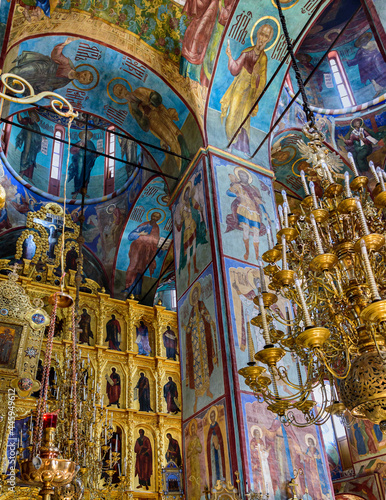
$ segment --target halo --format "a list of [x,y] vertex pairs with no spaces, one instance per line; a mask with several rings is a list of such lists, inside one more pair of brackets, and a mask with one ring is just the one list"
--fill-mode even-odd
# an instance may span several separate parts
[[182,195],[182,200],[184,197],[185,193],[188,188],[189,188],[191,192],[192,188],[192,184],[191,181],[188,181],[186,185],[183,190]]
[[162,206],[168,206],[168,202],[170,197],[166,194],[161,194],[157,196],[157,202]]
[[[282,6],[282,10],[287,10],[295,6],[299,1],[300,0],[295,0],[293,4],[289,6],[285,7]],[[281,0],[281,3],[289,3],[293,0]],[[274,7],[278,8],[276,3],[275,0],[271,0]]]
[[312,434],[308,433],[305,436],[305,443],[308,447],[308,440],[311,439],[312,439],[314,445],[316,448],[316,440],[314,436]]
[[164,216],[163,217],[161,220],[157,221],[158,226],[159,225],[165,220],[166,216],[166,215],[165,211],[159,208],[153,208],[148,211],[146,215],[147,220],[150,221],[151,215],[152,213],[157,212]]
[[201,294],[201,285],[199,281],[197,281],[193,286],[190,291],[189,296],[189,301],[192,306],[193,306],[192,299],[194,291],[197,289],[199,293],[199,297]]
[[192,430],[191,430],[193,423],[196,425],[196,432],[198,428],[197,420],[194,417],[194,420],[193,418],[189,424],[189,433],[190,437],[192,434]]
[[258,430],[260,435],[260,440],[263,436],[263,435],[262,431],[260,427],[256,425],[253,425],[250,430],[250,431],[252,438],[254,438],[254,434],[255,430]]
[[[307,158],[303,157],[301,157],[292,164],[292,172],[295,176],[300,177],[301,177],[300,174],[296,173],[295,170],[295,165],[300,162],[303,161],[307,161]],[[311,166],[313,165],[309,164],[311,168],[313,167]]]
[[[283,151],[289,151],[290,153],[289,157],[283,162],[281,162],[273,158],[272,163],[276,166],[282,166],[287,164],[296,156],[297,152],[294,146],[290,145],[289,145],[284,148],[280,150]],[[292,153],[292,157],[291,155]]]
[[209,408],[207,414],[209,421],[210,421],[210,414],[213,412],[215,412],[215,421],[219,420],[218,419],[218,410],[216,406],[213,406]]
[[354,129],[353,122],[354,124],[354,121],[360,120],[361,122],[361,127],[363,127],[364,123],[363,119],[360,117],[356,117],[355,119],[354,117],[350,123],[351,128]]
[[253,178],[250,172],[246,169],[242,167],[236,167],[234,170],[234,172],[238,179],[240,180],[239,176],[239,172],[243,172],[247,174],[248,178],[248,184],[250,184],[253,182]]
[[106,208],[106,212],[109,214],[113,213],[114,210],[116,206],[117,205],[113,203],[111,204],[107,207]]
[[[81,130],[78,135],[80,136],[78,137],[82,140],[84,139],[86,131],[85,130]],[[92,140],[90,139],[94,136],[93,135],[91,131],[87,131],[87,140]]]
[[95,72],[96,74],[94,75],[93,73],[93,81],[96,80],[96,82],[93,86],[88,88],[82,87],[79,86],[74,83],[75,80],[77,81],[79,80],[74,79],[72,81],[72,85],[73,83],[74,87],[80,90],[87,91],[94,89],[98,84],[100,79],[98,70],[93,66],[89,64],[80,64],[73,69],[78,70],[78,68],[87,66],[88,67],[92,68]]
[[251,45],[254,46],[255,44],[253,39],[254,31],[257,25],[263,21],[268,19],[273,21],[276,23],[278,32],[276,37],[274,41],[269,47],[264,49],[265,52],[269,51],[277,42],[279,38],[281,30],[280,25],[278,21],[275,17],[271,16],[265,16],[256,21],[251,31],[250,39],[251,41]]
[[113,97],[112,96],[110,93],[110,89],[109,88],[112,82],[116,80],[121,80],[126,83],[129,87],[131,92],[134,90],[129,82],[129,81],[121,77],[115,77],[109,81],[106,88],[107,88],[107,91],[108,95],[112,101],[118,104],[123,105],[127,104],[128,102],[127,100],[121,101],[120,101]]

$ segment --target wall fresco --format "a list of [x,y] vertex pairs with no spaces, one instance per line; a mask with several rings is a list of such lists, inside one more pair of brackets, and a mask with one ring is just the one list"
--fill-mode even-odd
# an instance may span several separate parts
[[211,253],[208,218],[204,184],[204,171],[203,160],[201,160],[194,173],[188,180],[182,189],[181,193],[173,205],[175,260],[177,287],[178,294],[181,295],[188,287],[195,278],[209,263],[211,259]]
[[[171,243],[170,232],[172,228],[172,223],[167,205],[167,196],[165,192],[165,185],[162,180],[156,179],[145,186],[139,199],[132,209],[121,238],[121,242],[117,253],[115,274],[114,281],[118,296],[124,297],[132,293],[137,296],[143,295],[151,288],[159,274],[168,249]],[[169,234],[169,240],[165,240]]]
[[213,487],[218,479],[226,478],[226,480],[230,480],[230,465],[229,461],[228,430],[226,420],[226,411],[223,400],[200,413],[183,426],[185,461],[186,470],[185,477],[187,498],[194,500],[200,500],[205,497],[203,492],[205,485]]
[[[328,469],[318,430],[314,427],[294,430],[292,426],[285,427],[274,414],[267,410],[265,403],[258,403],[253,395],[242,394],[242,399],[244,422],[244,429],[247,447],[250,483],[257,492],[269,493],[270,497],[279,500],[287,495],[287,485],[290,478],[294,476],[294,470],[302,468],[305,474],[298,479],[298,495],[302,498],[330,500],[334,498],[331,487]],[[308,497],[306,492],[308,488]]]
[[218,208],[223,245],[225,254],[240,259],[256,264],[259,257],[268,249],[267,236],[267,227],[274,236],[275,232],[275,212],[272,183],[270,179],[262,175],[218,157],[213,157],[213,165],[215,173],[216,190],[219,201]]
[[224,387],[222,367],[221,347],[218,336],[217,307],[214,292],[214,278],[211,264],[180,299],[178,303],[178,312],[181,352],[185,353],[181,368],[181,375],[183,395],[183,419],[186,419],[224,393]]

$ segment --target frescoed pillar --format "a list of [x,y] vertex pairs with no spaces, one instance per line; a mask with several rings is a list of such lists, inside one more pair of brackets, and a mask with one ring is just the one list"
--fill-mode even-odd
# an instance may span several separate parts
[[[238,372],[264,344],[262,336],[249,321],[258,314],[253,302],[260,282],[258,259],[268,248],[267,233],[275,234],[276,212],[271,171],[239,160],[236,164],[234,156],[209,149],[201,152],[182,179],[171,200],[173,218],[180,348],[185,474],[187,498],[194,500],[203,500],[205,486],[213,487],[218,479],[227,479],[236,485],[236,471],[240,474],[242,492],[250,488],[257,492],[269,493],[269,498],[275,499],[287,498],[287,483],[300,467],[306,473],[300,478],[299,494],[308,499],[332,499],[333,495],[321,436],[315,427],[300,429],[285,426],[257,400]],[[277,313],[285,314],[284,305],[278,304]]]
[[362,0],[362,4],[377,42],[380,49],[384,58],[386,59],[386,3],[382,0]]

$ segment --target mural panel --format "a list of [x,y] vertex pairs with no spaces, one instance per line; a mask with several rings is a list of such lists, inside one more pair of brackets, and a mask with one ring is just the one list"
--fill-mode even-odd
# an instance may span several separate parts
[[212,156],[212,160],[215,173],[216,189],[221,232],[225,254],[240,259],[257,264],[259,257],[268,249],[267,232],[271,231],[271,235],[275,235],[275,209],[272,183],[270,179],[249,169],[238,166],[227,160]]
[[185,446],[184,445],[186,474],[185,475],[187,498],[194,500],[200,500],[205,498],[203,491],[205,484],[212,488],[218,479],[226,478],[228,481],[231,477],[229,458],[228,431],[224,401],[223,400],[201,413],[184,425],[183,430]]
[[171,243],[170,237],[165,243],[165,238],[169,235],[172,225],[166,198],[164,181],[157,179],[148,184],[144,189],[141,196],[132,210],[123,232],[116,260],[115,279],[115,286],[118,296],[125,297],[132,293],[137,296],[144,294],[150,289],[160,272],[164,258]]
[[223,394],[224,390],[221,353],[221,348],[218,336],[216,300],[214,294],[214,280],[212,264],[210,265],[193,285],[181,298],[178,303],[179,330],[181,338],[181,352],[185,353],[181,368],[181,373],[183,396],[183,419],[188,418]]
[[320,438],[319,430],[315,427],[294,430],[291,426],[285,427],[274,414],[267,410],[265,404],[258,403],[253,395],[242,394],[242,399],[244,422],[244,429],[247,445],[250,483],[255,491],[269,493],[270,498],[277,500],[287,497],[287,483],[294,475],[294,469],[302,468],[305,474],[298,479],[298,495],[305,499],[304,494],[308,491],[308,498],[325,500],[334,498],[331,486],[328,468]]
[[354,423],[352,427],[347,428],[347,435],[353,462],[366,458],[367,459],[371,457],[385,453],[386,440],[377,424],[374,424],[367,420],[363,420],[355,419]]
[[[96,113],[129,132],[136,138],[173,152],[180,156],[169,156],[158,150],[151,150],[159,165],[164,164],[164,171],[174,176],[179,176],[189,162],[190,154],[195,152],[202,143],[196,122],[189,118],[190,114],[185,104],[170,88],[164,81],[139,63],[105,46],[72,37],[49,36],[23,41],[18,47],[11,50],[7,56],[6,65],[7,70],[28,80],[37,92],[48,90],[57,92],[67,98],[78,109]],[[135,69],[142,68],[147,77],[139,80]],[[189,134],[184,134],[182,129],[187,119],[189,123]],[[11,105],[11,110],[19,111],[16,105]],[[106,67],[110,68],[109,72],[104,71]]]
[[177,291],[180,296],[190,285],[202,270],[208,265],[211,260],[211,251],[206,201],[204,183],[204,169],[203,160],[201,160],[194,173],[183,187],[180,195],[175,202],[173,209],[174,231],[175,260]]

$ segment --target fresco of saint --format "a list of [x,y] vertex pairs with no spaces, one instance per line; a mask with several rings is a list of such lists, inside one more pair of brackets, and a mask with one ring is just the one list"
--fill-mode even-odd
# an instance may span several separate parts
[[91,329],[91,316],[88,314],[87,309],[84,308],[79,321],[79,328],[82,330],[79,335],[79,343],[90,345],[91,345],[89,340],[94,338],[93,333]]
[[7,366],[10,362],[12,350],[14,345],[15,335],[15,329],[1,327],[0,334],[0,365]]
[[167,413],[172,413],[177,414],[181,411],[177,405],[175,401],[178,397],[178,391],[177,384],[173,381],[172,377],[168,377],[168,381],[164,386],[164,396],[167,406]]
[[[155,137],[159,139],[162,147],[184,157],[189,158],[190,154],[184,137],[181,131],[175,123],[179,119],[177,111],[173,108],[167,109],[162,102],[162,97],[157,91],[144,87],[139,87],[132,92],[126,88],[123,84],[118,83],[113,86],[113,93],[119,99],[126,100],[131,114],[141,128],[146,132],[151,132]],[[175,158],[179,171],[189,162],[177,157]]]
[[166,436],[169,441],[168,446],[167,452],[165,457],[167,461],[168,462],[172,461],[179,467],[181,466],[182,460],[179,443],[176,439],[175,440],[169,432]]
[[209,410],[210,425],[207,440],[207,454],[209,477],[211,486],[215,486],[218,480],[222,480],[226,477],[224,442],[221,430],[217,420],[217,410],[213,408]]
[[[90,140],[93,136],[92,132],[88,131],[87,134],[87,139],[85,139],[86,135],[86,131],[81,131],[79,134],[80,141],[71,147],[70,151],[72,155],[71,162],[69,166],[69,172],[68,183],[74,178],[74,190],[72,193],[74,199],[83,186],[87,188],[90,179],[91,173],[98,155],[95,144]],[[90,151],[86,152],[83,148],[85,145]]]
[[[265,24],[258,29],[256,36],[256,43],[254,47],[250,47],[242,51],[238,59],[234,60],[232,56],[229,41],[227,46],[226,53],[229,59],[228,64],[228,69],[235,78],[221,100],[221,124],[225,118],[225,128],[228,142],[237,130],[243,119],[247,116],[256,100],[259,97],[265,86],[267,78],[267,58],[264,49],[273,37],[274,31],[270,24]],[[250,141],[250,116],[241,129],[233,142],[232,147],[246,154],[250,155],[249,139]],[[252,117],[257,115],[258,110],[258,106],[256,106],[251,114]]]
[[135,389],[138,390],[138,398],[140,407],[139,411],[149,412],[153,411],[151,407],[150,396],[150,387],[149,380],[142,371],[140,377],[136,386]]
[[193,500],[201,500],[201,481],[200,458],[200,454],[202,453],[203,449],[199,436],[197,434],[197,423],[196,419],[193,419],[190,424],[189,431],[190,437],[189,441],[187,445],[187,460],[190,466],[190,476],[188,477],[189,491],[189,497]]
[[262,220],[264,215],[268,224],[272,224],[264,205],[261,194],[258,188],[252,185],[253,179],[250,173],[245,169],[237,166],[234,170],[235,175],[229,174],[229,178],[231,183],[227,193],[228,196],[235,198],[231,205],[232,213],[228,215],[226,219],[227,225],[226,232],[237,229],[243,231],[243,240],[245,247],[244,259],[248,261],[250,253],[250,235],[252,235],[256,260],[259,260],[259,236],[266,234],[266,228]]
[[338,137],[343,140],[346,146],[351,146],[353,149],[353,155],[356,166],[360,174],[363,174],[369,170],[367,158],[373,151],[373,146],[377,144],[378,140],[374,136],[375,134],[364,126],[363,118],[354,118],[351,123],[351,129],[349,133],[349,138],[347,139],[340,134]]
[[[16,137],[16,148],[23,148],[20,160],[20,176],[24,176],[32,181],[38,153],[40,153],[41,149],[42,137],[36,133],[29,130],[22,129]],[[20,112],[17,115],[18,122],[22,125],[37,132],[41,131],[38,123],[40,120],[38,113],[34,110],[28,110],[28,116],[23,117]]]
[[76,39],[69,36],[64,42],[57,45],[53,48],[50,56],[31,51],[23,51],[13,62],[17,64],[10,70],[10,72],[25,79],[31,84],[36,94],[45,91],[54,91],[66,86],[74,80],[78,80],[82,84],[86,85],[92,83],[94,76],[89,70],[80,71],[76,71],[74,65],[70,59],[63,54],[64,47]]
[[[151,259],[154,258],[160,238],[160,231],[158,222],[161,218],[161,212],[153,211],[149,220],[142,223],[128,235],[128,239],[131,243],[128,254],[129,260],[129,265],[126,272],[126,280],[124,292],[129,292],[132,285],[134,284],[138,277],[142,275],[151,260],[152,261],[149,267],[150,276],[152,276],[156,268],[156,261]],[[130,291],[135,294],[141,292],[141,283]]]
[[163,340],[164,346],[166,350],[166,355],[167,359],[171,359],[175,361],[176,361],[176,357],[178,354],[178,340],[177,336],[174,331],[173,332],[168,324],[167,329],[167,330],[166,330],[163,335]]
[[186,13],[190,22],[185,32],[182,44],[182,55],[180,61],[180,73],[184,76],[200,82],[204,86],[209,86],[209,80],[211,76],[216,55],[216,51],[226,24],[228,20],[233,6],[234,0],[186,0],[183,11]]
[[176,224],[176,229],[181,232],[181,242],[180,253],[179,274],[187,267],[188,271],[188,284],[190,284],[191,276],[191,258],[193,262],[193,273],[198,275],[199,271],[197,267],[196,256],[196,249],[198,245],[207,243],[206,234],[206,226],[202,208],[194,197],[194,190],[190,181],[188,182],[182,194],[179,210],[179,223]]
[[214,365],[218,365],[218,350],[217,341],[216,324],[202,300],[200,300],[201,294],[201,286],[200,282],[196,282],[190,291],[189,300],[192,307],[186,328],[186,385],[195,392],[194,414],[197,409],[197,399],[205,394],[212,399],[213,395],[210,390],[210,378],[214,368]]

